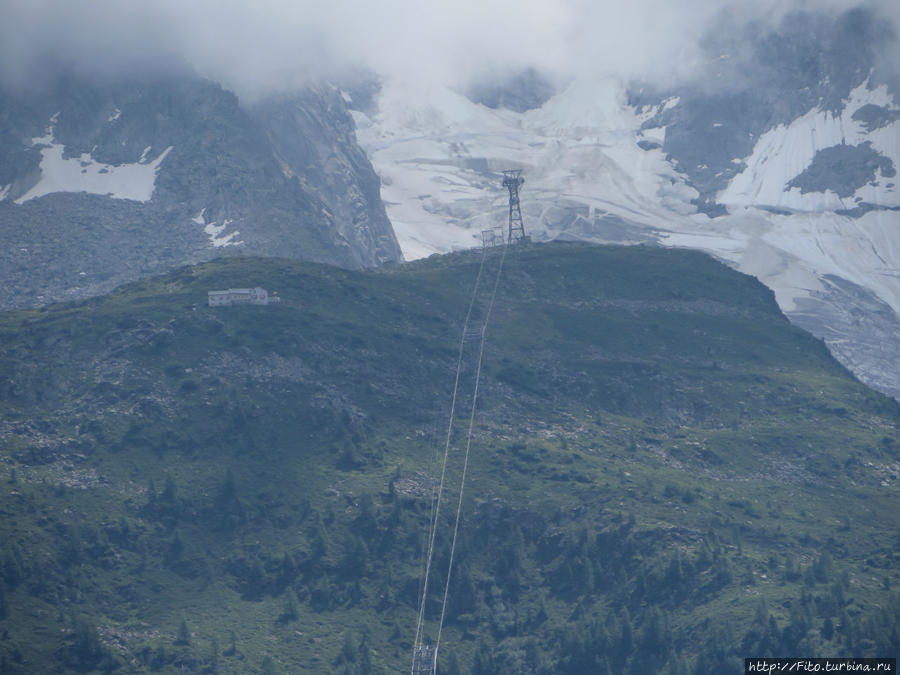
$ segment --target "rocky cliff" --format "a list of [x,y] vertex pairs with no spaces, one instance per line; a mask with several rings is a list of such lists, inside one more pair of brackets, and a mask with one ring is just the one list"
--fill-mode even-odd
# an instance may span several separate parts
[[274,255],[360,268],[400,258],[400,251],[378,194],[378,179],[354,138],[352,120],[339,93],[328,85],[312,86],[288,99],[267,100],[245,107],[232,92],[191,73],[174,76],[111,81],[60,77],[25,90],[0,90],[0,230],[8,244],[0,254],[0,308],[21,307],[101,293],[126,281],[186,264],[230,254]]

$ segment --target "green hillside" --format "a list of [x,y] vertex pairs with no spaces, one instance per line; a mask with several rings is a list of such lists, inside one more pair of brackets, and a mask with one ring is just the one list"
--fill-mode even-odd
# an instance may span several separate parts
[[[0,672],[391,673],[409,671],[433,487],[437,482],[463,323],[483,254],[470,252],[362,272],[270,259],[228,259],[181,270],[90,301],[0,315]],[[484,262],[470,328],[481,326],[500,260],[504,265],[487,334],[460,533],[440,653],[442,673],[738,673],[744,656],[897,656],[900,644],[900,497],[900,407],[859,383],[830,357],[823,344],[787,323],[766,287],[694,251],[553,244],[492,251]],[[445,499],[440,514],[425,632],[435,638],[479,341],[472,329],[466,337]],[[260,285],[284,299],[274,306],[207,307],[207,290]]]

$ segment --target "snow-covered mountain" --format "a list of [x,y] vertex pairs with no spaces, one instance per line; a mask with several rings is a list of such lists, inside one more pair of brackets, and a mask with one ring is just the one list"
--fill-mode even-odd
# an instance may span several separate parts
[[379,197],[377,177],[355,138],[353,121],[337,88],[320,84],[288,96],[271,97],[247,106],[219,85],[189,73],[110,80],[70,77],[61,72],[56,79],[25,88],[0,90],[0,231],[7,244],[0,252],[0,308],[29,306],[105,292],[123,282],[225,254],[285,256],[351,267],[370,266],[399,258],[401,253]]
[[900,157],[900,88],[895,70],[885,70],[880,58],[893,37],[875,14],[859,9],[834,17],[812,13],[788,14],[776,29],[752,25],[740,31],[720,29],[705,43],[711,66],[701,81],[668,90],[606,78],[576,78],[551,91],[542,85],[512,97],[484,90],[461,92],[429,82],[387,79],[370,105],[353,105],[358,137],[382,180],[381,193],[406,259],[482,244],[481,231],[506,222],[506,195],[497,179],[501,169],[522,168],[526,181],[521,194],[527,230],[536,239],[572,237],[601,242],[656,243],[703,249],[769,284],[791,320],[825,339],[835,355],[863,380],[897,397],[900,393],[900,193],[895,176]]

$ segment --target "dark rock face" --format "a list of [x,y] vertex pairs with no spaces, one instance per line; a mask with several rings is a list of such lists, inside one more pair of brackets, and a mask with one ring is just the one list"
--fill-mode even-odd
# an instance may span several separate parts
[[861,186],[876,180],[876,171],[880,170],[883,177],[891,177],[897,175],[893,162],[873,149],[870,141],[856,146],[848,145],[838,145],[823,149],[816,153],[812,163],[808,168],[788,183],[788,187],[799,187],[802,192],[823,192],[829,189],[842,197],[851,197]]
[[356,143],[354,123],[338,90],[329,86],[322,86],[293,95],[269,99],[254,106],[250,112],[263,128],[279,161],[284,163],[292,174],[326,204],[339,233],[349,243],[357,266],[372,266],[400,258],[400,251],[380,198],[380,182],[363,150]]
[[884,127],[892,123],[900,118],[900,111],[896,110],[891,110],[884,107],[873,104],[866,104],[860,108],[853,114],[852,119],[861,122],[865,128],[867,133]]
[[[240,105],[236,96],[211,82],[189,74],[134,82],[87,82],[64,78],[35,90],[0,92],[0,195],[0,231],[9,245],[0,252],[0,308],[20,307],[100,293],[133,279],[226,254],[274,255],[358,268],[400,258],[400,251],[377,194],[377,177],[355,142],[351,119],[339,94],[326,87],[313,87],[293,99],[292,114],[279,119],[265,113],[265,103],[248,110]],[[32,139],[45,138],[52,125],[52,143],[63,146],[62,160],[81,159],[82,171],[118,173],[123,165],[146,164],[171,148],[158,167],[152,196],[147,202],[84,192],[57,191],[28,199],[28,192],[42,180],[41,149]]]
[[466,94],[469,99],[493,109],[504,108],[517,112],[523,112],[540,107],[556,93],[553,85],[532,68],[528,68],[509,77],[498,80],[486,80],[477,82],[470,86]]

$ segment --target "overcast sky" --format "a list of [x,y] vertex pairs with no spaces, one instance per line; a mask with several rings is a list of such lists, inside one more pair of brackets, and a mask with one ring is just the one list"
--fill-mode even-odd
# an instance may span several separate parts
[[[169,67],[181,61],[248,98],[301,83],[312,75],[333,76],[350,67],[366,67],[380,73],[438,80],[454,86],[487,73],[532,66],[562,79],[585,72],[670,81],[697,72],[699,38],[723,11],[740,18],[777,22],[788,9],[811,8],[841,11],[861,3],[842,0],[739,0],[473,0],[96,0],[0,0],[0,78],[23,83],[35,77],[46,64],[62,61],[86,71],[105,73]],[[892,20],[900,26],[900,0],[865,0]]]

